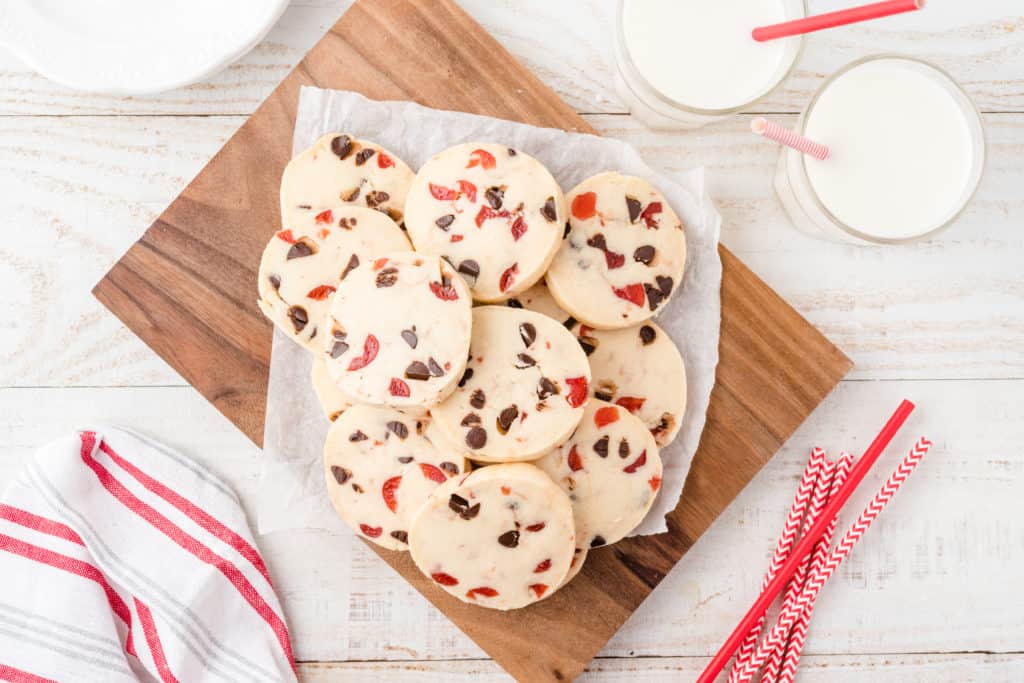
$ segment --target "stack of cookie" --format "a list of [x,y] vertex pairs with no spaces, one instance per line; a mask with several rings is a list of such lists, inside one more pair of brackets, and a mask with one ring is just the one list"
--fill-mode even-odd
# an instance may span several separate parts
[[641,522],[661,488],[660,450],[676,436],[686,404],[686,373],[676,345],[651,321],[682,281],[686,250],[682,223],[663,197],[643,179],[606,172],[583,181],[566,198],[552,175],[530,155],[493,143],[467,143],[440,152],[415,174],[401,159],[372,142],[332,133],[291,161],[281,179],[282,227],[268,242],[259,270],[259,307],[279,328],[314,354],[312,382],[332,424],[324,450],[329,495],[340,516],[364,538],[392,550],[410,550],[418,568],[458,599],[497,609],[515,609],[547,597],[578,573],[589,549],[621,540]]

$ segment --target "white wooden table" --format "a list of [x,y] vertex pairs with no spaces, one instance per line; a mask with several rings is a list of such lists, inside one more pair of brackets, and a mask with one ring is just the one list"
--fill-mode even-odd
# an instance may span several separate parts
[[[990,160],[979,194],[957,225],[932,240],[909,247],[858,248],[813,241],[793,231],[770,189],[777,150],[748,134],[748,115],[690,133],[654,133],[630,118],[613,92],[608,58],[614,1],[462,0],[468,11],[603,133],[627,140],[668,172],[706,165],[712,192],[725,218],[723,242],[852,357],[857,367],[698,543],[582,677],[591,681],[675,681],[693,679],[750,603],[810,445],[860,450],[900,397],[913,398],[921,407],[893,450],[904,451],[921,432],[936,441],[934,451],[826,589],[816,612],[801,673],[805,681],[1016,681],[1024,678],[1024,598],[1024,321],[1024,9],[1019,0],[934,0],[918,15],[812,36],[794,76],[759,108],[789,123],[818,83],[840,65],[869,53],[899,50],[932,60],[960,79],[984,113]],[[38,444],[97,418],[129,424],[204,460],[232,480],[245,501],[253,501],[261,453],[89,295],[93,285],[348,5],[345,0],[300,0],[251,54],[207,83],[153,97],[123,99],[70,92],[39,77],[9,55],[0,54],[0,423],[0,484],[7,482]],[[496,681],[508,679],[478,648],[365,549],[348,556],[348,544],[322,531],[265,536],[260,541],[284,603],[306,681]],[[360,586],[347,604],[339,604],[332,587],[348,575]],[[429,632],[407,632],[408,614],[430,617]],[[811,0],[812,10],[822,11],[848,4],[836,0]]]

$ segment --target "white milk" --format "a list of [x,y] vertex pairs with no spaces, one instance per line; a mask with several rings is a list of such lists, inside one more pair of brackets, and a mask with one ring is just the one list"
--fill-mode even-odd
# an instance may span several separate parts
[[[937,69],[918,61],[896,57],[879,57],[853,66],[825,85],[805,114],[804,135],[829,147],[831,157],[824,162],[789,150],[783,152],[785,182],[776,184],[784,203],[799,225],[807,219],[823,232],[854,232],[870,241],[899,241],[916,238],[939,228],[958,214],[973,193],[980,176],[985,151],[977,112],[954,82]],[[779,189],[788,179],[790,187]]]
[[[688,109],[702,110],[703,115],[718,118],[730,110],[745,106],[772,90],[787,74],[799,51],[801,38],[796,37],[759,43],[750,36],[755,27],[803,16],[803,3],[797,0],[622,0],[620,20],[620,75],[625,80],[627,101],[631,104],[636,100],[670,119],[687,119]],[[682,105],[682,112],[673,111],[673,105]]]

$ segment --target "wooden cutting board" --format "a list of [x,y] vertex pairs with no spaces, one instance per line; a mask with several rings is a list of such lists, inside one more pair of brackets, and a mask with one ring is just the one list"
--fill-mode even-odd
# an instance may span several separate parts
[[[358,91],[373,99],[412,100],[428,106],[494,116],[538,125],[592,133],[593,129],[450,0],[358,0],[93,290],[93,294],[257,444],[262,440],[272,328],[256,308],[256,276],[262,248],[278,226],[279,177],[290,156],[299,87],[305,85]],[[418,572],[405,553],[377,552],[516,678],[522,681],[568,681],[580,672],[698,538],[851,367],[851,361],[724,248],[720,249],[723,267],[720,361],[704,433],[680,503],[668,519],[669,533],[624,541],[592,552],[580,576],[552,598],[522,610],[502,614],[461,603],[435,587]]]

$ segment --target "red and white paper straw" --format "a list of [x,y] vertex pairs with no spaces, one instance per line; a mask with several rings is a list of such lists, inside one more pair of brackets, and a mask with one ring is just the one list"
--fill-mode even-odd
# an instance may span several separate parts
[[827,29],[886,17],[901,13],[923,9],[926,0],[883,0],[883,1],[789,21],[757,28],[752,31],[753,40],[761,42],[797,35],[801,35]]
[[830,156],[830,152],[827,146],[813,141],[763,117],[755,117],[751,123],[751,130],[757,134],[825,162]]

